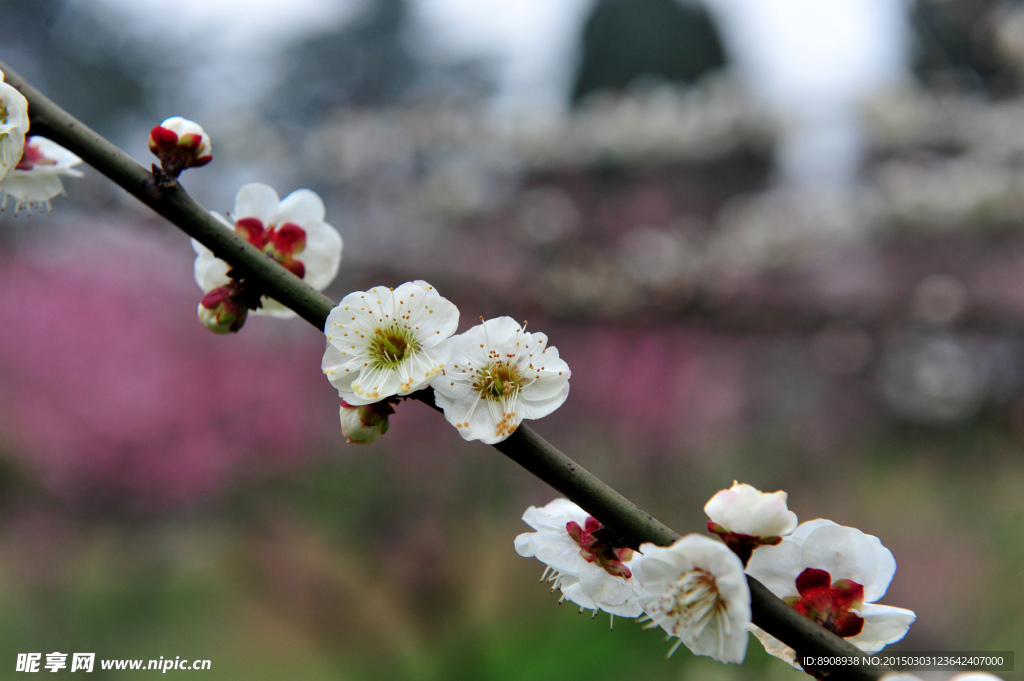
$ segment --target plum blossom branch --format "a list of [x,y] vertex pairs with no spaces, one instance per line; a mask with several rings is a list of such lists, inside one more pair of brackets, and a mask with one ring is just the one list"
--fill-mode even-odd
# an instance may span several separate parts
[[[258,284],[262,293],[284,304],[320,330],[336,304],[230,230],[226,229],[179,185],[160,186],[149,171],[110,142],[62,109],[0,61],[7,82],[28,99],[32,133],[47,136],[73,153],[228,263],[251,284]],[[573,461],[527,426],[521,426],[509,437],[493,446],[598,519],[626,545],[638,548],[644,541],[667,547],[680,536]],[[763,584],[748,576],[753,622],[786,644],[806,655],[863,656],[857,648],[805,617],[771,593]],[[890,670],[866,664],[836,668],[830,678],[868,681],[880,678]],[[421,390],[411,395],[435,408],[432,390]]]
[[216,220],[210,212],[189,196],[179,184],[160,188],[151,172],[110,142],[65,111],[36,89],[4,63],[0,62],[6,81],[21,92],[28,101],[32,134],[43,135],[77,154],[81,159],[231,265],[251,286],[257,282],[263,294],[283,303],[313,325],[322,328],[327,315],[335,303],[300,280],[282,266]]

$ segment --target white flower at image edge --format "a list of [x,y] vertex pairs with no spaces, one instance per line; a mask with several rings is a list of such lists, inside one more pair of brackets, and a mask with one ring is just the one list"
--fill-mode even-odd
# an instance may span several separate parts
[[[299,189],[280,201],[275,189],[260,183],[243,185],[236,196],[231,222],[214,212],[214,217],[317,290],[323,290],[333,281],[339,268],[342,251],[342,238],[332,226],[324,222],[325,208],[320,196],[308,189]],[[194,239],[192,245],[197,255],[194,271],[196,281],[205,294],[216,288],[227,285],[232,279],[227,275],[231,267]],[[254,313],[282,318],[291,318],[296,314],[277,301],[263,296],[262,306]]]
[[393,290],[383,286],[348,294],[329,314],[325,327],[327,345],[321,369],[342,397],[349,405],[366,405],[396,395],[406,395],[425,387],[440,374],[451,353],[449,338],[458,326],[459,310],[426,282],[416,281],[403,284]]
[[[906,609],[875,604],[884,595],[895,573],[896,563],[892,553],[882,545],[878,538],[824,519],[817,519],[802,524],[776,546],[763,546],[755,550],[747,566],[747,572],[762,583],[777,596],[866,653],[876,653],[887,645],[903,638],[916,616],[914,612]],[[795,650],[753,625],[751,629],[770,654],[795,664]]]
[[[600,610],[624,617],[636,617],[642,613],[638,602],[642,594],[636,580],[631,575],[629,558],[635,553],[628,549],[618,549],[601,540],[601,525],[578,505],[566,499],[557,499],[543,507],[531,507],[523,514],[523,520],[537,531],[520,534],[515,540],[515,549],[522,557],[535,557],[546,565],[542,579],[552,584],[552,590],[559,588],[564,597],[585,609]],[[575,539],[568,529],[570,524],[574,525]]]
[[2,72],[0,72],[0,178],[4,177],[18,164],[22,157],[26,134],[29,128],[28,103],[25,97],[12,86],[4,82]]
[[740,559],[724,543],[696,534],[689,534],[666,548],[644,542],[632,564],[634,576],[649,595],[640,602],[651,622],[649,626],[657,625],[680,640],[675,645],[684,644],[695,654],[709,656],[721,662],[738,663],[744,660],[747,644],[747,630],[751,620],[750,592]]
[[8,197],[12,197],[16,203],[16,211],[26,207],[30,209],[34,206],[44,206],[49,210],[49,200],[65,192],[60,175],[80,177],[84,174],[73,167],[82,163],[82,159],[68,150],[46,138],[38,136],[31,136],[26,140],[21,160],[0,181],[0,190],[3,194],[0,210],[6,205]]
[[494,444],[508,438],[524,419],[537,419],[549,414],[563,404],[569,393],[570,370],[555,348],[547,345],[548,339],[545,334],[527,332],[513,319],[504,316],[488,320],[451,339],[453,349],[452,360],[444,375],[433,384],[437,406],[443,409],[446,419],[456,427],[464,439]]

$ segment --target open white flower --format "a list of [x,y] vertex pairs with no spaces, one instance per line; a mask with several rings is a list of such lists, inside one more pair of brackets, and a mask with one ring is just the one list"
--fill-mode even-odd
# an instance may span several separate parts
[[25,97],[16,89],[3,81],[3,75],[0,71],[0,179],[6,176],[20,161],[23,153],[26,134],[29,128],[28,103]]
[[440,374],[451,353],[449,338],[458,326],[459,313],[454,304],[439,295],[433,287],[422,281],[404,283],[394,290],[381,286],[348,294],[328,316],[325,327],[328,342],[322,363],[323,372],[349,405],[366,405],[396,395],[406,395],[425,387]]
[[436,404],[443,409],[446,419],[456,427],[464,439],[494,444],[508,438],[524,419],[537,419],[551,413],[565,401],[569,391],[570,370],[555,348],[547,345],[547,336],[542,333],[528,333],[511,318],[505,316],[488,320],[451,339],[453,350],[452,362],[445,370],[445,376],[433,384]]
[[709,656],[723,662],[739,663],[744,659],[747,645],[747,628],[751,620],[750,595],[742,564],[737,556],[721,542],[695,534],[689,534],[666,548],[647,543],[640,545],[640,555],[634,558],[632,565],[634,576],[649,594],[640,602],[651,622],[649,626],[660,626],[668,633],[679,638],[671,653],[682,643],[695,654]]
[[78,156],[48,139],[38,136],[31,136],[25,142],[21,159],[0,181],[0,192],[3,192],[3,199],[0,203],[0,210],[6,205],[8,197],[13,197],[16,203],[16,212],[24,208],[31,209],[36,206],[44,206],[50,211],[50,199],[65,192],[60,175],[82,177],[82,172],[73,168],[83,162]]
[[[875,604],[885,593],[897,567],[892,553],[882,545],[879,539],[853,528],[841,526],[827,520],[817,519],[802,524],[776,546],[763,546],[754,551],[746,571],[800,612],[867,653],[873,653],[902,638],[917,616],[911,610]],[[752,626],[752,630],[770,654],[795,664],[795,651],[762,630]]]
[[630,561],[634,553],[631,549],[615,547],[609,532],[598,521],[577,505],[567,499],[557,499],[542,508],[531,507],[523,514],[523,520],[537,531],[520,534],[515,541],[516,552],[525,557],[535,557],[547,566],[541,578],[562,591],[563,597],[579,605],[581,609],[600,610],[624,617],[635,617],[643,613],[638,601],[643,594],[629,567]]
[[[325,211],[324,204],[316,193],[307,189],[299,189],[280,201],[273,188],[261,183],[243,185],[236,196],[231,222],[214,212],[214,217],[317,290],[323,290],[333,281],[339,268],[342,250],[342,239],[336,230],[324,221]],[[196,281],[205,294],[232,281],[228,274],[230,266],[194,239],[192,245],[197,254],[194,271]],[[275,300],[263,296],[260,307],[254,313],[282,318],[294,317],[295,313]]]
[[797,525],[797,516],[787,508],[787,492],[764,493],[750,485],[734,482],[730,489],[717,492],[703,508],[710,519],[707,525],[709,531],[719,536],[745,563],[749,558],[750,554],[757,546],[777,544],[782,536],[791,533]]

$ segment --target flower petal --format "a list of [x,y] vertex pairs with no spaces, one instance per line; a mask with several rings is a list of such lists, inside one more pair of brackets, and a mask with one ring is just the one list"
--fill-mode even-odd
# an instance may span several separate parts
[[316,290],[324,290],[335,278],[340,266],[343,244],[340,234],[329,224],[322,222],[314,222],[303,225],[306,232],[306,247],[300,254],[298,258],[305,266],[304,281]]
[[279,206],[279,199],[275,190],[266,184],[258,183],[250,183],[242,186],[236,194],[233,217],[236,221],[242,218],[255,218],[261,221],[265,228],[273,223]]
[[867,653],[874,653],[879,651],[887,645],[900,640],[904,637],[912,623],[916,620],[916,615],[913,611],[896,607],[867,603],[858,609],[858,613],[864,620],[864,625],[862,630],[858,635],[845,639]]
[[311,223],[323,222],[326,212],[322,199],[314,192],[308,189],[300,189],[293,192],[277,204],[275,192],[275,211],[274,222],[278,227],[289,222],[297,224],[304,227]]

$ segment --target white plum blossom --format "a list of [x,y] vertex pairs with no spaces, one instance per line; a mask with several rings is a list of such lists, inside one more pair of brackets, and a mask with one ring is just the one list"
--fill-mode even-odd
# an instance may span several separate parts
[[716,534],[746,562],[752,550],[761,545],[773,545],[781,541],[781,536],[791,533],[797,527],[797,516],[787,508],[787,492],[764,493],[750,485],[734,481],[732,488],[718,491],[703,508],[710,519],[707,525],[708,530]]
[[598,521],[577,505],[566,499],[557,499],[542,507],[531,507],[523,514],[523,520],[537,531],[520,534],[515,541],[516,552],[525,557],[535,557],[546,565],[542,579],[561,591],[564,598],[576,603],[581,609],[599,610],[625,617],[636,617],[643,612],[638,602],[643,594],[629,568],[634,552],[628,548],[615,546],[610,534]]
[[570,370],[555,348],[547,345],[548,339],[544,333],[528,333],[513,319],[504,316],[488,320],[451,339],[453,349],[452,362],[445,370],[444,377],[433,383],[436,405],[443,409],[446,419],[456,427],[464,439],[494,444],[508,438],[524,419],[537,419],[551,413],[565,401],[569,391]]
[[25,97],[16,89],[4,81],[4,74],[0,71],[0,180],[4,177],[18,164],[22,157],[26,134],[29,128],[28,103]]
[[668,654],[684,643],[694,654],[709,656],[723,662],[738,663],[744,660],[747,644],[747,630],[751,620],[750,593],[740,559],[724,543],[696,534],[689,534],[666,548],[649,543],[642,544],[632,564],[634,576],[648,595],[640,602],[650,622],[648,627],[658,626],[679,639]]
[[31,209],[37,206],[44,206],[50,211],[50,199],[64,193],[61,175],[81,177],[83,173],[73,168],[83,162],[78,156],[48,139],[38,136],[30,136],[25,142],[21,159],[0,181],[0,190],[3,194],[0,210],[5,207],[8,197],[14,197],[17,212],[23,208]]
[[175,178],[187,168],[204,166],[212,160],[212,143],[209,136],[198,123],[181,117],[171,117],[151,129],[148,144],[150,151],[159,158],[165,172],[170,176]]
[[382,286],[348,294],[329,314],[325,327],[327,345],[321,368],[342,399],[351,405],[371,404],[395,395],[406,395],[425,387],[441,373],[451,353],[449,338],[458,326],[459,310],[425,281],[413,281],[392,289]]
[[[776,546],[763,546],[754,551],[747,567],[747,572],[796,609],[866,653],[874,653],[902,638],[917,616],[911,610],[876,604],[885,593],[896,569],[895,558],[877,537],[822,519],[803,523]],[[753,625],[752,630],[770,654],[795,664],[795,650]]]
[[[281,201],[273,188],[261,183],[251,183],[242,186],[236,196],[231,221],[213,212],[214,217],[286,268],[316,290],[323,290],[333,281],[339,268],[342,250],[342,238],[332,226],[324,222],[325,210],[323,202],[316,193],[308,189],[296,190]],[[194,239],[192,245],[197,255],[194,271],[196,281],[205,294],[228,285],[233,281],[229,275],[230,266]],[[264,296],[256,314],[285,318],[295,317],[295,313],[277,301]]]

